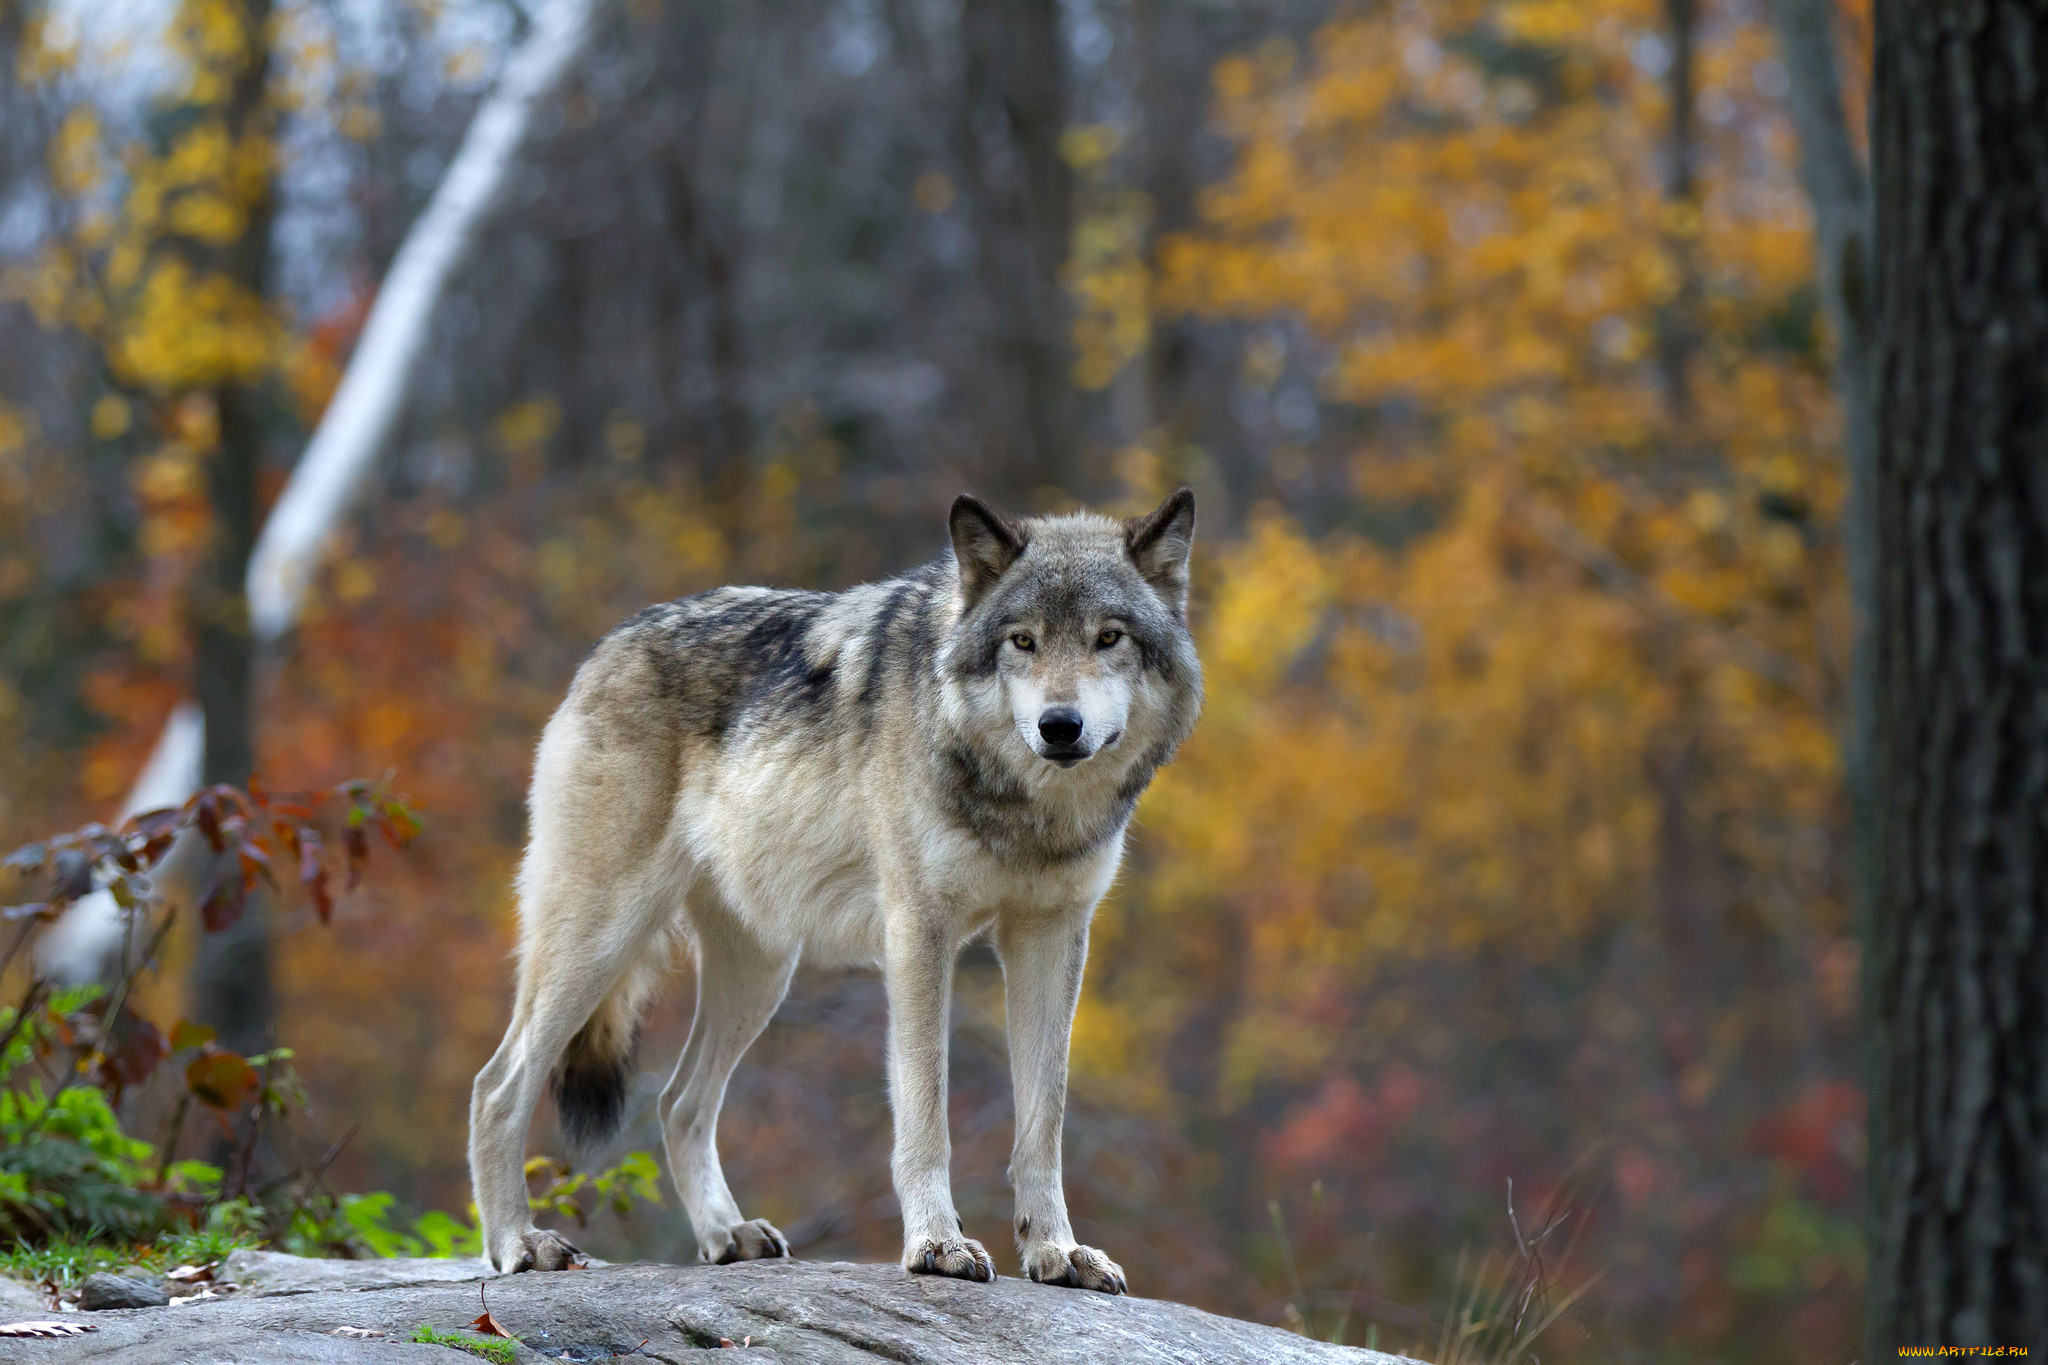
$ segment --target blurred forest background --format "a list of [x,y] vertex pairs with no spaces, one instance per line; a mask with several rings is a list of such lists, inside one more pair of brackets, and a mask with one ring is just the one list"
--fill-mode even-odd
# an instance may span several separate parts
[[[1863,1129],[1841,759],[1848,670],[1843,441],[1787,62],[1763,0],[634,0],[608,7],[433,327],[403,419],[294,630],[256,661],[251,763],[270,786],[304,788],[395,767],[426,832],[324,927],[299,908],[268,921],[276,999],[257,1023],[297,1049],[323,1139],[358,1124],[333,1183],[460,1210],[467,1089],[509,1012],[510,883],[532,744],[588,645],[644,604],[734,580],[837,588],[934,555],[950,498],[970,488],[1015,509],[1141,508],[1186,481],[1202,506],[1193,618],[1211,683],[1198,734],[1141,805],[1125,877],[1102,909],[1075,1041],[1067,1172],[1080,1235],[1121,1259],[1137,1291],[1269,1320],[1375,1323],[1387,1347],[1434,1335],[1474,1256],[1568,1209],[1571,1285],[1601,1277],[1545,1340],[1545,1359],[1800,1362],[1855,1354]],[[114,814],[179,700],[203,689],[248,542],[332,394],[384,273],[530,18],[514,0],[0,0],[0,846]],[[879,979],[806,976],[734,1080],[722,1143],[735,1191],[819,1258],[894,1257]],[[953,1120],[961,1211],[1005,1265],[1010,1107],[997,966],[970,953],[955,1014]],[[628,1149],[659,1150],[649,1107],[690,1018],[686,979],[650,1023]],[[577,1236],[595,1255],[685,1258],[692,1243],[672,1206]],[[1863,126],[1867,10],[1831,6],[1849,129]]]

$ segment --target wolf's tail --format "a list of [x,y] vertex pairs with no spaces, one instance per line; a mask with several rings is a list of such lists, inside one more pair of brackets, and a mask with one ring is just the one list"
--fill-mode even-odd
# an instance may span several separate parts
[[638,1039],[640,1014],[655,985],[656,973],[646,967],[636,967],[616,986],[567,1045],[549,1080],[563,1131],[573,1148],[587,1149],[611,1137],[621,1125],[632,1078],[631,1064]]

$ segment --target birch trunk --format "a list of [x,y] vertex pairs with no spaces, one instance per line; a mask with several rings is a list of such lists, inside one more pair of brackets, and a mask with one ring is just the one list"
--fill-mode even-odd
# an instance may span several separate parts
[[407,235],[380,288],[344,377],[297,467],[266,522],[249,568],[247,587],[253,630],[264,641],[278,639],[294,625],[324,548],[356,503],[403,412],[430,337],[432,321],[509,187],[540,107],[553,98],[591,40],[598,0],[557,0],[540,14],[529,37],[509,60],[494,91],[478,110],[436,193]]
[[[251,667],[256,647],[281,638],[296,623],[324,548],[358,502],[402,413],[430,336],[433,320],[514,177],[540,108],[555,95],[591,41],[601,0],[556,0],[541,15],[475,116],[433,199],[409,231],[380,290],[341,383],[252,548],[245,538],[228,584],[213,583],[224,617],[242,627],[212,642],[201,628],[197,685],[209,718],[172,745],[170,731],[159,740],[158,753],[186,754],[183,737],[204,736],[180,785],[153,765],[124,808],[124,815],[183,801],[203,781],[247,781],[254,714]],[[90,980],[100,973],[121,944],[119,916],[89,913],[76,906],[37,946],[42,969],[57,980]],[[134,799],[147,791],[151,801],[137,808]],[[256,969],[245,961],[235,971]]]

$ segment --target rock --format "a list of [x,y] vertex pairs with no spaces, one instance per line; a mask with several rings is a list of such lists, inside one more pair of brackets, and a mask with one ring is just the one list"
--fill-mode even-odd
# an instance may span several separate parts
[[[478,1261],[325,1262],[261,1253],[238,1253],[224,1270],[238,1291],[159,1312],[108,1317],[90,1337],[37,1343],[37,1362],[173,1365],[183,1362],[283,1365],[312,1361],[454,1365],[470,1357],[409,1340],[420,1325],[461,1333],[484,1308],[520,1339],[519,1362],[624,1359],[673,1365],[1080,1365],[1409,1365],[1393,1356],[1313,1342],[1276,1328],[1223,1318],[1181,1305],[1044,1286],[1007,1277],[988,1285],[909,1275],[894,1266],[758,1261],[723,1267],[638,1265],[492,1277]],[[383,1332],[376,1338],[334,1335],[342,1327]],[[745,1356],[731,1355],[720,1339],[752,1344]]]
[[152,1280],[126,1276],[105,1272],[99,1272],[87,1276],[80,1282],[78,1304],[80,1309],[88,1311],[166,1307],[170,1298],[161,1284]]
[[23,1319],[48,1317],[50,1309],[49,1297],[34,1285],[0,1276],[0,1322],[10,1322]]
[[396,1258],[358,1261],[311,1259],[281,1253],[243,1249],[231,1253],[218,1277],[244,1291],[270,1295],[360,1291],[450,1283],[472,1283],[498,1274],[480,1260],[465,1258]]

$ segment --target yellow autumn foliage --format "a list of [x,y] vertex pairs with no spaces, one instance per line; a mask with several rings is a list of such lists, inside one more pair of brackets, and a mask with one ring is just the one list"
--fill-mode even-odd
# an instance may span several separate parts
[[231,0],[182,0],[166,30],[166,46],[183,80],[169,101],[179,109],[178,130],[163,147],[110,147],[94,112],[84,106],[67,115],[50,149],[53,185],[71,199],[89,201],[111,180],[118,186],[117,209],[110,214],[84,201],[76,232],[48,248],[30,292],[46,324],[66,323],[99,341],[118,382],[158,400],[221,384],[251,384],[268,376],[286,359],[290,340],[268,305],[222,265],[221,254],[240,243],[267,206],[276,158],[274,136],[264,117],[239,130],[230,129],[227,106],[251,45],[266,38],[250,32],[245,8]]
[[[1602,926],[1649,918],[1669,838],[1712,842],[1749,914],[1840,929],[1832,886],[1803,850],[1835,817],[1834,682],[1844,615],[1833,526],[1841,488],[1826,381],[1811,343],[1809,239],[1781,121],[1746,76],[1769,48],[1755,24],[1725,26],[1700,52],[1701,88],[1732,113],[1706,127],[1696,197],[1673,197],[1660,169],[1668,120],[1664,87],[1636,56],[1662,9],[1634,0],[1573,4],[1448,0],[1376,8],[1325,27],[1305,60],[1273,43],[1216,69],[1217,120],[1238,147],[1234,172],[1205,196],[1203,228],[1164,244],[1158,306],[1213,317],[1290,320],[1325,356],[1319,396],[1372,414],[1345,470],[1356,499],[1383,527],[1310,537],[1273,509],[1205,566],[1196,609],[1211,698],[1197,733],[1139,810],[1144,873],[1104,909],[1096,974],[1077,1026],[1076,1070],[1163,1106],[1163,1082],[1143,1070],[1182,1022],[1153,1002],[1204,990],[1237,1002],[1223,1046],[1219,1102],[1279,1079],[1309,1083],[1369,1048],[1371,984],[1388,964],[1503,945],[1537,962]],[[1264,332],[1246,353],[1246,383],[1270,386],[1285,360]],[[1679,387],[1660,349],[1681,328]]]

